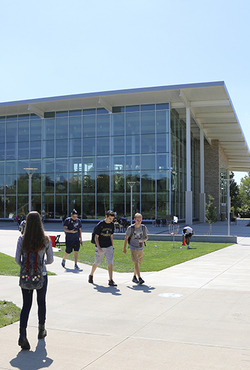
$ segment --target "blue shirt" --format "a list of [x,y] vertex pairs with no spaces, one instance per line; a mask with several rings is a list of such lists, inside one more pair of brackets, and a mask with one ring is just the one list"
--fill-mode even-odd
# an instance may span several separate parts
[[76,230],[79,232],[75,233],[67,233],[66,231],[66,239],[69,240],[79,240],[80,236],[79,228],[80,230],[82,227],[81,220],[78,218],[77,217],[74,221],[71,217],[69,217],[65,219],[64,224],[68,229],[69,230]]

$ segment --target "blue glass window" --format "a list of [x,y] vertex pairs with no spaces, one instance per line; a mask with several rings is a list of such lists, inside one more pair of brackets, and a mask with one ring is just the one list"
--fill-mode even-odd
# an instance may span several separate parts
[[135,112],[140,111],[140,106],[138,105],[134,105],[132,106],[126,106],[126,112]]
[[128,113],[130,114],[126,114],[126,134],[129,135],[136,134],[140,134],[140,127],[139,123],[140,123],[139,113]]
[[150,111],[155,110],[155,104],[148,104],[144,105],[141,105],[141,111]]
[[97,155],[109,155],[110,153],[110,139],[109,137],[106,137],[102,138],[98,138],[97,141]]
[[127,136],[126,139],[126,152],[127,154],[131,154],[135,153],[136,154],[140,153],[140,136],[138,135],[134,135],[132,136]]
[[141,135],[141,153],[155,153],[155,135],[153,134],[149,135]]
[[20,121],[18,124],[18,138],[19,142],[25,142],[29,141],[29,121],[25,121],[27,120],[23,121]]
[[7,119],[6,126],[6,142],[16,142],[17,140],[17,121],[8,121]]
[[165,110],[169,109],[169,103],[159,103],[161,104],[156,104],[156,110]]
[[112,154],[124,154],[124,136],[116,136],[111,138],[112,142]]
[[97,116],[97,136],[109,136],[110,134],[110,116],[108,115],[99,115],[101,116]]
[[69,137],[72,138],[80,138],[82,136],[81,127],[81,117],[70,117],[69,130]]
[[60,112],[56,112],[56,117],[68,117],[68,111],[58,111]]
[[64,139],[68,137],[68,118],[58,118],[56,121],[56,138],[59,139]]
[[16,159],[18,158],[17,151],[17,143],[11,142],[6,142],[6,159]]
[[0,121],[0,143],[5,143],[5,122]]
[[83,137],[94,137],[95,135],[95,124],[96,116],[84,116],[83,119]]
[[54,157],[54,140],[47,140],[43,142],[43,157],[47,157],[49,158]]
[[43,172],[46,173],[51,173],[49,172],[53,173],[54,171],[54,159],[47,159],[43,161]]
[[61,140],[56,140],[56,155],[57,159],[59,157],[67,157],[68,155],[68,139],[65,139]]
[[81,154],[81,139],[70,139],[69,142],[69,156],[80,156]]
[[24,159],[25,158],[29,158],[29,142],[20,142],[18,145],[18,158]]
[[165,152],[163,153],[169,152],[169,135],[167,134],[158,134],[157,137],[157,151],[158,153],[163,152]]
[[41,141],[31,141],[30,144],[30,158],[41,158]]
[[109,169],[110,165],[110,157],[97,157],[97,170],[106,171]]
[[42,120],[40,119],[38,120],[30,121],[30,139],[31,141],[36,140],[41,140],[42,136]]
[[69,116],[81,116],[82,112],[82,110],[71,110],[73,111],[69,111]]
[[162,133],[169,132],[169,111],[159,111],[157,112],[156,113],[156,129],[157,133]]
[[113,156],[112,159],[112,171],[119,172],[124,170],[124,163],[125,161],[124,156],[119,156],[117,157]]
[[151,170],[155,169],[155,155],[142,155],[141,160],[141,168],[142,170],[146,170],[151,169]]
[[155,133],[155,112],[145,112],[141,113],[141,133],[144,134]]
[[44,119],[44,140],[50,140],[54,139],[55,120],[53,119]]
[[84,109],[83,111],[83,115],[95,115],[96,113],[96,109]]
[[90,156],[95,155],[95,138],[84,138],[83,143],[83,156]]
[[125,131],[124,122],[124,114],[116,114],[112,115],[112,117],[111,125],[112,125],[111,131],[112,135],[124,135],[124,129]]
[[140,170],[140,156],[138,155],[134,155],[132,156],[126,156],[126,169],[129,170]]

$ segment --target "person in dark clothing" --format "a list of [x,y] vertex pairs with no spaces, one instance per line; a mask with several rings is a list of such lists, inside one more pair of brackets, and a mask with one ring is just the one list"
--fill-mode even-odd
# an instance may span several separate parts
[[118,286],[113,280],[113,256],[114,250],[113,245],[113,241],[114,225],[113,221],[114,217],[114,212],[109,210],[106,214],[105,220],[101,221],[97,226],[95,238],[95,242],[96,246],[95,251],[95,261],[92,267],[91,272],[89,276],[89,283],[93,283],[93,277],[94,273],[98,266],[102,261],[105,256],[108,264],[109,282],[108,284],[111,286]]
[[72,251],[74,248],[74,253],[75,269],[79,269],[79,268],[77,264],[78,260],[78,253],[80,248],[80,244],[82,244],[82,237],[81,226],[82,228],[81,220],[77,217],[78,215],[77,211],[74,208],[71,213],[71,217],[66,218],[64,222],[64,230],[66,234],[66,249],[64,257],[61,263],[64,268],[65,266],[66,260],[69,255]]

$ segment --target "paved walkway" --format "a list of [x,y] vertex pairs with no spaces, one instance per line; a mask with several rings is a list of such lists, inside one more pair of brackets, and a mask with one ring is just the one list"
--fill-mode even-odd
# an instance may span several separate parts
[[[144,273],[145,285],[137,286],[131,282],[131,274],[123,273],[114,273],[114,279],[119,284],[117,288],[107,287],[107,271],[97,269],[93,286],[86,281],[91,267],[80,264],[82,270],[78,273],[73,270],[73,262],[67,260],[67,270],[61,267],[59,258],[50,266],[50,270],[58,275],[49,277],[49,285],[47,299],[47,322],[48,336],[43,340],[37,341],[37,308],[35,299],[29,320],[28,335],[31,346],[31,351],[21,351],[17,343],[19,322],[0,329],[0,369],[35,370],[45,368],[60,370],[66,369],[109,370],[150,370],[154,369],[191,370],[222,370],[249,370],[250,362],[250,232],[244,224],[231,226],[237,228],[238,243],[229,247],[159,272]],[[22,301],[17,277],[0,276],[0,300],[12,301],[20,307]],[[13,226],[4,226],[0,222],[0,251],[14,256],[18,232]],[[45,228],[50,235],[57,235],[61,225],[56,224],[45,224]],[[195,232],[209,233],[209,226],[202,224],[193,225]],[[227,231],[227,224],[213,225],[213,232]],[[84,234],[85,239],[89,240],[92,227],[91,224]]]

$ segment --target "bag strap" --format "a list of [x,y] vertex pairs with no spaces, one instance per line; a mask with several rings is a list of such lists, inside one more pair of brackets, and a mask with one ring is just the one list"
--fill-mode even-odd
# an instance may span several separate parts
[[130,239],[132,237],[135,227],[134,225],[135,224],[131,225],[131,230]]

